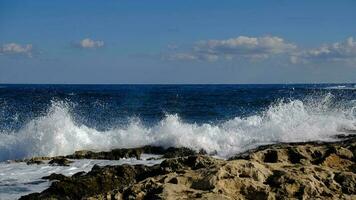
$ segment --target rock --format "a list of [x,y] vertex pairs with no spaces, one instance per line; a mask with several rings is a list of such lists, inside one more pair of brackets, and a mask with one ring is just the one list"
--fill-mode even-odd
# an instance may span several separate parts
[[334,179],[337,183],[339,183],[341,187],[343,192],[346,194],[356,194],[356,174],[349,172],[342,172],[340,173],[336,173]]
[[[60,177],[61,180],[52,183],[50,187],[42,192],[37,194],[27,195],[20,198],[22,199],[81,199],[85,197],[88,198],[100,194],[108,192],[115,189],[121,190],[125,187],[130,185],[135,182],[135,179],[138,172],[134,166],[126,165],[119,166],[109,166],[103,167],[95,166],[91,171],[84,175],[80,176],[75,176],[64,178]],[[51,175],[50,178],[57,179],[57,175]]]
[[322,164],[322,165],[326,166],[330,168],[341,170],[346,170],[352,166],[353,162],[349,160],[345,159],[342,158],[335,154],[332,154],[325,158],[325,159]]
[[26,164],[29,165],[37,164],[38,165],[43,164],[45,163],[41,160],[40,160],[31,159],[27,161]]
[[[329,143],[318,142],[290,143],[263,146],[235,156],[228,160],[223,160],[200,154],[185,148],[176,148],[166,149],[155,147],[143,147],[141,152],[159,152],[167,158],[161,164],[152,166],[135,165],[109,166],[102,167],[95,165],[89,173],[81,172],[70,177],[54,174],[44,178],[55,180],[49,188],[40,193],[36,193],[25,196],[20,199],[100,199],[104,200],[119,199],[224,199],[253,199],[264,200],[287,199],[356,199],[356,167],[354,154],[356,150],[356,137],[349,137],[341,141]],[[134,155],[125,150],[101,155],[108,155],[112,158],[129,155]],[[90,152],[77,152],[78,157],[88,156]]]
[[52,173],[51,175],[42,177],[42,179],[53,180],[63,181],[64,180],[69,180],[69,178],[61,174]]
[[50,157],[34,157],[29,159],[15,160],[15,162],[26,162],[27,165],[31,165],[35,164],[39,165],[41,164],[45,164],[45,161],[47,161],[51,159]]
[[[198,154],[198,153],[193,150],[192,150],[188,148],[183,147],[181,148],[177,148],[171,147],[167,149],[166,149],[164,154],[163,157],[164,158],[174,158],[179,157],[190,156]],[[206,153],[206,152],[201,150],[200,153]]]
[[55,166],[70,166],[68,165],[74,161],[71,161],[63,157],[55,157],[57,158],[53,158],[49,163],[50,165]]
[[66,158],[75,159],[97,159],[114,160],[118,160],[122,158],[129,158],[133,157],[137,159],[141,159],[141,153],[152,154],[163,155],[164,158],[168,158],[181,157],[195,155],[203,155],[207,153],[203,150],[200,150],[198,153],[195,151],[185,147],[178,148],[172,147],[166,149],[162,147],[150,146],[143,146],[145,147],[134,148],[130,148],[114,149],[110,151],[105,152],[95,152],[86,150],[76,151],[74,154],[66,156]]
[[336,154],[342,158],[352,160],[354,156],[352,152],[350,150],[343,147],[340,147],[336,149]]
[[82,176],[86,174],[86,172],[82,171],[76,173],[72,176],[73,178]]
[[220,160],[214,159],[210,157],[197,155],[197,156],[184,157],[169,159],[163,161],[160,165],[164,170],[168,172],[184,170],[185,169],[193,169],[208,168],[220,162]]
[[74,154],[66,156],[66,158],[77,159],[97,159],[114,160],[118,160],[122,158],[126,158],[135,157],[136,159],[140,159],[141,157],[142,152],[143,152],[141,148],[135,148],[131,149],[114,149],[110,151],[106,152],[96,152],[84,150],[80,151],[76,151]]
[[87,159],[91,158],[92,160],[94,156],[93,154],[95,154],[94,152],[86,150],[81,150],[79,151],[75,151],[75,153],[71,155],[66,156],[67,158],[78,159],[83,159],[83,158]]
[[163,155],[166,151],[166,149],[160,146],[152,146],[148,145],[141,148],[142,149],[144,153],[148,154],[152,154]]

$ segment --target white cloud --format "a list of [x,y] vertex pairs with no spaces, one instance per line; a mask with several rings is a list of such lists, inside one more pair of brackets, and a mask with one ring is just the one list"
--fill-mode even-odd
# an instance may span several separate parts
[[306,50],[297,53],[291,56],[291,62],[294,63],[298,63],[321,62],[356,62],[356,42],[353,37],[349,37],[346,41],[323,45],[320,47],[314,49]]
[[1,48],[0,49],[0,54],[19,54],[26,55],[30,57],[32,56],[32,44],[20,45],[22,44],[12,43],[6,43],[8,44],[3,44]]
[[99,48],[104,46],[104,42],[99,40],[96,40],[96,41],[89,38],[84,38],[86,39],[81,40],[79,44],[80,47],[83,48]]
[[265,59],[271,56],[280,54],[289,53],[296,49],[296,45],[286,42],[282,38],[273,36],[256,37],[238,36],[240,37],[223,40],[210,40],[197,42],[193,47],[192,52],[178,53],[170,57],[183,60],[203,60],[214,61],[220,59],[230,60],[235,58],[252,59]]

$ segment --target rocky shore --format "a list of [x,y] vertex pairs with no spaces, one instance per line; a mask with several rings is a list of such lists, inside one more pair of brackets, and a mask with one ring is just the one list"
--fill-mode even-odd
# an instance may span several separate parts
[[337,142],[317,142],[295,143],[268,145],[234,156],[227,160],[214,158],[203,151],[198,152],[185,148],[171,148],[167,149],[149,146],[140,148],[128,149],[118,149],[106,152],[79,151],[69,156],[50,158],[35,158],[27,160],[28,164],[41,164],[42,160],[47,160],[53,164],[70,165],[70,159],[118,159],[132,157],[139,159],[142,153],[162,154],[165,159],[161,164],[152,166],[136,165],[106,166],[94,166],[89,173],[80,172],[70,177],[58,174],[53,174],[42,178],[54,181],[49,188],[40,193],[35,193],[21,197],[22,200],[45,199],[139,199],[258,199],[356,199],[356,137],[348,136]]

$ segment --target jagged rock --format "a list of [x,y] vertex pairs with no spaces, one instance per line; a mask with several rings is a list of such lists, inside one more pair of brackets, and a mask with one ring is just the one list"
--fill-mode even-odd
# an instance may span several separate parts
[[41,160],[31,159],[27,161],[26,164],[29,165],[37,164],[38,165],[43,164],[45,163]]
[[353,159],[353,155],[354,156],[352,152],[348,149],[343,147],[338,147],[340,148],[336,148],[336,154],[342,158],[349,159],[349,160]]
[[339,183],[341,187],[343,192],[347,194],[356,194],[356,174],[349,172],[339,172],[341,173],[336,173],[334,179],[337,183]]
[[134,157],[137,159],[141,159],[142,149],[138,148],[133,148],[135,149],[114,149],[110,151],[106,152],[96,152],[84,150],[80,151],[76,151],[74,154],[66,156],[67,158],[76,159],[97,159],[114,160],[118,160],[122,158],[127,158]]
[[42,179],[53,180],[59,180],[57,181],[65,180],[69,180],[69,178],[61,174],[51,173],[53,174],[48,175],[50,176],[46,176],[42,177]]
[[196,152],[195,151],[188,148],[183,147],[181,148],[177,148],[171,147],[167,149],[166,148],[165,154],[164,152],[163,158],[172,158],[188,156],[195,155],[198,153]]
[[145,146],[137,148],[132,148],[124,149],[126,148],[118,149],[114,149],[110,151],[105,152],[95,152],[86,150],[76,151],[74,154],[66,156],[66,158],[75,159],[97,159],[114,160],[118,160],[122,158],[128,158],[133,157],[137,159],[141,159],[142,153],[151,154],[163,155],[163,158],[171,158],[188,156],[195,155],[202,155],[207,153],[203,150],[200,150],[198,153],[191,149],[184,147],[179,148],[171,147],[166,149],[162,147],[150,146]]
[[54,158],[50,161],[49,162],[50,165],[57,166],[70,166],[68,165],[74,161],[71,161],[63,157],[56,157]]
[[197,155],[199,156],[182,157],[164,160],[160,165],[166,172],[178,171],[182,170],[186,168],[196,169],[203,168],[208,168],[213,165],[220,161],[217,160],[210,157],[202,156]]
[[[41,193],[33,194],[22,197],[21,199],[81,199],[85,197],[89,197],[108,192],[115,189],[122,189],[127,186],[133,184],[135,181],[136,175],[138,171],[135,166],[126,165],[116,166],[112,166],[100,167],[96,165],[91,171],[84,175],[80,176],[74,176],[65,178],[61,177],[59,181],[53,182],[49,188],[45,190]],[[56,180],[57,175],[53,175]]]
[[50,157],[46,157],[42,156],[43,157],[39,156],[41,157],[35,157],[28,159],[27,157],[26,159],[14,160],[11,162],[24,162],[28,165],[30,165],[37,164],[37,165],[41,164],[45,164],[45,161],[47,161],[51,159]]
[[[269,145],[237,155],[228,160],[217,159],[204,155],[200,155],[192,151],[181,148],[177,150],[172,149],[166,152],[174,152],[177,157],[164,160],[161,164],[149,167],[141,165],[130,166],[130,165],[100,167],[95,165],[89,173],[82,172],[71,177],[65,177],[58,175],[50,175],[49,179],[56,180],[47,190],[21,197],[25,199],[100,199],[105,200],[120,199],[215,199],[253,199],[264,200],[287,199],[356,199],[356,184],[355,163],[356,139],[349,136],[346,140],[330,143],[312,142]],[[164,151],[164,149],[146,147],[150,151]]]

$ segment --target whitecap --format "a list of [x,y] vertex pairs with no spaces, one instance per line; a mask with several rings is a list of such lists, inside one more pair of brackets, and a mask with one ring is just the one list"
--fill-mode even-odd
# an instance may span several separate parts
[[114,148],[124,148],[137,147],[145,145],[153,145],[167,147],[188,147],[196,150],[204,149],[209,153],[217,152],[218,156],[225,158],[237,153],[265,144],[280,142],[299,142],[315,140],[330,141],[338,134],[342,134],[341,130],[355,130],[356,105],[352,105],[347,108],[333,108],[329,105],[333,98],[330,94],[323,98],[312,101],[291,100],[287,101],[280,101],[272,105],[262,113],[243,118],[237,117],[217,124],[205,123],[201,124],[184,122],[177,114],[168,114],[159,122],[151,126],[146,126],[137,118],[133,119],[124,127],[117,127],[102,131],[74,122],[68,104],[61,102],[54,102],[46,115],[32,120],[19,130],[15,132],[6,132],[0,133],[0,160],[14,159],[35,156],[53,156],[70,154],[77,150],[87,149],[94,150],[108,150]]

